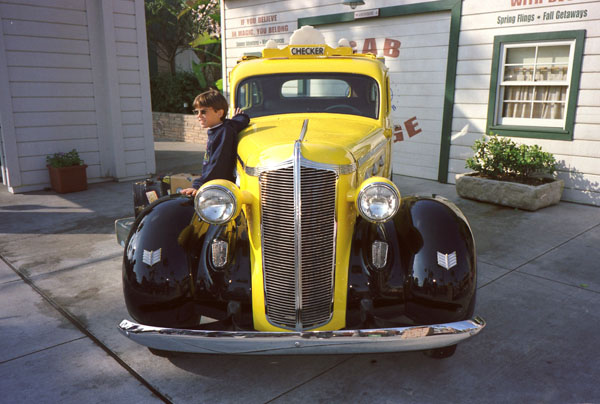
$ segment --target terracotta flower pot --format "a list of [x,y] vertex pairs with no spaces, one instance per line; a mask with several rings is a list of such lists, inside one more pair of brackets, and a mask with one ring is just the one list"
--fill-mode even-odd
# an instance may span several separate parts
[[82,191],[87,189],[87,178],[86,171],[87,165],[77,165],[79,166],[59,167],[46,166],[48,167],[51,185],[54,191],[58,193],[66,193]]

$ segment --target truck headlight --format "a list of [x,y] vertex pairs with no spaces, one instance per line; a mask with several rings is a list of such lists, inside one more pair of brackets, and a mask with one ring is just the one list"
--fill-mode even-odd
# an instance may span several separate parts
[[378,223],[385,222],[392,218],[399,209],[400,201],[400,194],[395,185],[390,181],[381,177],[372,177],[364,182],[361,186],[360,190],[356,199],[356,203],[359,214],[368,221]]
[[195,197],[195,209],[200,218],[206,222],[212,224],[223,224],[234,218],[239,212],[238,206],[234,192],[224,185],[218,184],[209,184],[200,188]]

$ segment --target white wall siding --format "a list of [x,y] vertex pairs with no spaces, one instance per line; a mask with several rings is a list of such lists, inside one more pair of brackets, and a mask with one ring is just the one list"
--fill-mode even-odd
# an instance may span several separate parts
[[[7,89],[0,100],[10,105],[3,105],[1,111],[4,158],[3,164],[9,172],[7,184],[12,192],[21,192],[48,187],[49,181],[45,160],[48,154],[68,151],[75,148],[88,166],[87,173],[89,183],[113,178],[122,179],[144,176],[155,171],[152,137],[148,76],[146,57],[144,9],[142,0],[116,0],[99,2],[94,0],[23,0],[12,2],[0,0],[1,43],[0,50],[0,81]],[[135,130],[126,129],[127,126],[138,126]]]
[[[8,81],[11,98],[14,134],[21,180],[10,185],[14,187],[45,187],[49,181],[45,161],[46,155],[76,148],[82,155],[86,154],[96,160],[98,149],[94,104],[89,42],[87,33],[85,4],[84,0],[48,3],[40,0],[24,2],[17,4],[0,4]],[[75,134],[84,126],[88,137],[82,140]],[[88,175],[98,169],[87,161],[90,166]],[[69,64],[65,57],[70,58],[74,65]]]
[[[494,36],[586,29],[586,34],[579,93],[576,112],[573,140],[567,141],[513,138],[516,142],[526,144],[539,144],[545,150],[553,153],[560,164],[559,177],[565,180],[566,188],[563,196],[564,200],[600,205],[600,2],[581,0],[567,3],[542,1],[537,4],[510,8],[510,2],[483,2],[475,0],[464,0],[463,4],[459,45],[454,112],[448,181],[454,183],[456,174],[467,172],[464,161],[474,153],[469,147],[485,134],[486,126],[493,44]],[[532,22],[498,25],[497,16],[531,13],[535,8],[537,13],[555,10],[568,11],[587,9],[586,19],[544,21],[540,19]]]
[[[126,164],[126,177],[139,177],[155,170],[146,166],[146,149],[142,95],[142,81],[138,62],[140,55],[140,49],[138,42],[137,24],[135,3],[133,1],[113,0],[116,47],[117,69],[121,110],[121,120],[123,127],[123,147]],[[129,66],[118,63],[122,60],[136,61]],[[138,127],[140,130],[124,130],[128,127]]]

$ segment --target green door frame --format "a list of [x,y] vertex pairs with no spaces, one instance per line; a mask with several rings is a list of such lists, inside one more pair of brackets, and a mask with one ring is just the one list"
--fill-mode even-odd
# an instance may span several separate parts
[[[372,18],[381,18],[412,15],[432,12],[447,11],[451,12],[447,64],[445,84],[445,94],[443,107],[441,139],[438,174],[438,182],[447,183],[449,164],[452,125],[455,91],[458,50],[462,5],[462,0],[440,0],[435,1],[379,8],[379,16]],[[306,25],[314,26],[330,24],[354,22],[354,12],[347,12],[316,17],[298,18],[298,28]]]

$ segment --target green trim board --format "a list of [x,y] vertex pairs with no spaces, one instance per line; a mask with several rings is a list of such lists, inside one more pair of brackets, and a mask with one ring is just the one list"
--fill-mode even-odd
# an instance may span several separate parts
[[320,25],[340,23],[351,22],[355,21],[354,16],[354,12],[348,12],[344,13],[340,13],[320,16],[314,17],[298,18],[298,28],[307,25],[315,26]]
[[446,184],[448,175],[452,128],[453,115],[455,92],[458,51],[462,5],[462,1],[457,1],[451,9],[450,33],[449,38],[447,67],[446,74],[446,84],[442,124],[442,132],[438,170],[438,181]]
[[[441,141],[438,170],[438,181],[446,184],[448,174],[451,137],[455,91],[458,50],[462,4],[462,0],[441,0],[412,4],[379,8],[379,15],[372,18],[381,18],[412,15],[432,12],[447,11],[451,13],[447,64],[446,73],[444,103],[442,117]],[[298,18],[298,28],[306,25],[314,26],[330,24],[354,22],[354,12],[347,12],[316,17]]]
[[[581,71],[582,59],[586,30],[574,30],[572,31],[565,31],[495,36],[494,43],[492,65],[486,127],[488,132],[492,132],[499,135],[504,136],[558,140],[572,140]],[[539,42],[560,40],[575,40],[573,64],[567,104],[567,110],[564,129],[528,126],[495,125],[494,120],[497,101],[498,79],[500,64],[501,45],[507,43]]]
[[[371,18],[379,18],[392,17],[442,11],[451,11],[456,7],[462,5],[460,0],[440,0],[435,1],[396,6],[392,6],[379,8],[379,15]],[[354,17],[354,12],[347,12],[313,17],[298,18],[298,28],[307,25],[316,26],[320,25],[351,22],[357,21]]]
[[536,138],[554,140],[571,140],[571,132],[555,128],[538,127],[518,126],[503,125],[501,126],[495,125],[497,126],[488,126],[488,132],[489,132],[503,136],[529,138]]

